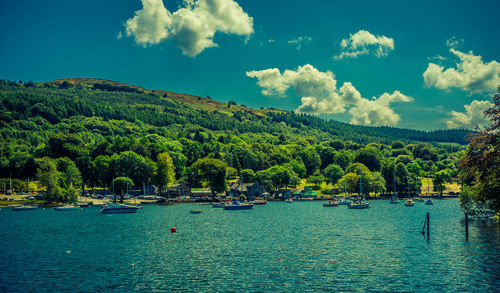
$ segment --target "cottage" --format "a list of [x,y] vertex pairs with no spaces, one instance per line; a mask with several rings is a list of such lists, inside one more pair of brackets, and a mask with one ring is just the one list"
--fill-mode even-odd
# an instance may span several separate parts
[[252,200],[256,197],[261,197],[264,192],[265,192],[264,188],[261,184],[257,183],[242,183],[244,184],[237,183],[233,183],[230,187],[230,191],[231,195],[235,196],[239,196],[243,194],[248,198],[246,199]]

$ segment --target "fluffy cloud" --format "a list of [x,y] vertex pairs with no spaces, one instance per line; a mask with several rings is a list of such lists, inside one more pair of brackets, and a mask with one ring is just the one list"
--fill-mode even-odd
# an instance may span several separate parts
[[489,123],[484,114],[484,111],[492,107],[494,105],[488,101],[482,101],[474,100],[468,105],[464,105],[465,113],[453,111],[451,113],[451,119],[447,121],[448,128],[456,128],[473,129],[477,127],[482,128],[484,127]]
[[453,87],[461,89],[470,93],[494,92],[500,83],[500,63],[494,60],[488,63],[484,63],[481,56],[474,55],[472,51],[465,53],[459,51],[452,48],[449,50],[460,59],[460,63],[456,64],[457,68],[449,68],[445,70],[444,66],[441,66],[433,63],[429,63],[428,67],[423,74],[425,84],[429,87],[434,87],[445,90]]
[[297,50],[299,50],[304,46],[308,45],[312,40],[312,38],[307,36],[301,36],[297,38],[292,40],[289,40],[288,43],[289,44],[295,45]]
[[394,39],[384,36],[376,36],[365,30],[361,30],[354,34],[350,34],[350,37],[341,41],[340,45],[342,52],[338,55],[333,58],[337,59],[350,58],[355,58],[361,55],[373,54],[378,57],[387,56],[389,51],[394,50]]
[[250,36],[253,32],[253,18],[248,16],[238,4],[232,0],[212,0],[184,1],[185,7],[181,8],[173,13],[170,13],[164,6],[162,0],[142,0],[143,5],[143,9],[136,11],[134,16],[125,23],[127,36],[134,36],[136,43],[144,46],[157,44],[166,39],[174,41],[184,54],[192,57],[197,55],[207,48],[217,46],[213,39],[216,32],[246,36]]
[[352,115],[351,124],[370,125],[386,125],[395,126],[400,120],[400,115],[394,112],[394,110],[390,107],[390,103],[397,102],[410,102],[414,99],[403,94],[398,91],[395,91],[391,94],[385,93],[378,98],[373,97],[371,100],[363,99],[354,107],[348,111]]
[[400,117],[390,106],[391,103],[398,102],[410,102],[414,99],[395,90],[392,94],[384,93],[379,98],[374,97],[370,99],[363,98],[359,91],[349,82],[345,82],[338,90],[335,75],[330,71],[322,72],[308,64],[303,66],[299,66],[296,70],[286,70],[282,73],[276,68],[267,69],[259,71],[250,71],[245,74],[250,77],[259,79],[257,84],[263,88],[262,93],[269,96],[277,95],[284,96],[287,90],[291,88],[295,91],[296,95],[301,97],[301,104],[296,110],[297,113],[319,114],[331,114],[344,113],[349,109],[348,113],[352,115],[351,123],[355,124],[372,125],[389,125],[394,126],[400,121]]
[[127,36],[134,36],[135,42],[138,44],[145,46],[159,43],[168,36],[168,32],[167,28],[172,24],[172,16],[168,10],[164,6],[162,0],[142,0],[143,9],[136,11],[134,17],[127,20],[125,25]]

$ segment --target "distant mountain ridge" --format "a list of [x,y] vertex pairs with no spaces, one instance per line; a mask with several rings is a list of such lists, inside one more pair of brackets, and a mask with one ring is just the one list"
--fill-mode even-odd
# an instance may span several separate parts
[[387,127],[360,126],[282,110],[268,108],[254,109],[232,102],[224,103],[211,98],[160,90],[151,90],[136,86],[108,80],[91,78],[65,78],[47,82],[34,83],[30,82],[22,84],[4,81],[0,85],[0,108],[3,112],[0,120],[9,121],[39,116],[54,124],[75,116],[100,117],[104,120],[124,120],[134,123],[139,121],[158,127],[182,126],[174,129],[198,126],[213,131],[245,133],[269,133],[275,135],[279,133],[286,133],[297,138],[311,136],[320,140],[335,139],[350,140],[360,143],[378,142],[389,143],[394,140],[467,144],[466,137],[470,130],[446,130],[426,131]]

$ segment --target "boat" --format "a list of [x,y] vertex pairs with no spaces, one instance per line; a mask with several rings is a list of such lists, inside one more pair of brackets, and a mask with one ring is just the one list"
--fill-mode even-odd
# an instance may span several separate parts
[[396,189],[396,187],[395,176],[393,172],[393,178],[394,182],[393,183],[394,195],[391,197],[390,204],[397,204],[399,203],[397,194]]
[[243,210],[252,209],[254,205],[252,203],[248,203],[242,202],[238,200],[234,200],[233,202],[227,202],[224,207],[225,210]]
[[106,202],[107,206],[103,206],[100,211],[103,214],[109,214],[128,213],[134,213],[138,211],[140,209],[143,207],[124,204]]
[[289,198],[285,200],[285,203],[293,203],[293,199],[291,198]]
[[419,199],[418,197],[416,201],[419,202],[424,202],[425,200],[423,198],[419,197]]
[[22,206],[17,206],[13,207],[13,210],[16,211],[25,211],[34,210],[38,208],[38,206],[26,205],[20,205]]
[[405,206],[414,206],[414,201],[410,198],[409,200],[408,198],[405,202]]
[[254,200],[253,203],[255,205],[263,205],[267,204],[267,201],[265,200]]
[[202,210],[191,210],[190,213],[193,214],[198,214],[202,213]]
[[323,203],[323,207],[335,207],[339,205],[339,203],[334,200],[330,200],[328,201]]
[[80,206],[76,205],[63,205],[65,206],[56,207],[55,210],[58,211],[66,211],[79,210],[81,209]]
[[[348,205],[352,203],[352,201],[344,197],[345,198],[340,199],[340,201],[338,201],[338,205]],[[347,187],[346,182],[348,181],[344,180],[344,196],[348,195],[347,194]]]
[[433,205],[433,201],[430,199],[428,199],[425,204],[428,205]]
[[370,207],[370,206],[369,202],[363,199],[353,201],[350,205],[349,203],[348,208],[351,209],[365,209]]
[[344,198],[342,199],[338,202],[338,205],[348,205],[352,203],[352,201]]
[[351,209],[365,209],[370,207],[370,206],[369,202],[364,199],[364,196],[362,196],[362,177],[360,174],[360,194],[361,196],[348,205],[348,208]]
[[225,207],[225,203],[221,202],[222,203],[213,203],[212,206],[214,208],[223,208]]

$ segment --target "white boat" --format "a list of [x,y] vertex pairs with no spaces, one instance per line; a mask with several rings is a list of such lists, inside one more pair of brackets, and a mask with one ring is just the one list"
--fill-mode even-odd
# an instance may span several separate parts
[[140,206],[134,206],[125,204],[115,203],[106,202],[107,206],[103,206],[101,210],[99,211],[103,214],[109,214],[130,213],[134,213],[138,211],[138,210],[143,208]]
[[362,177],[360,174],[360,193],[361,197],[354,201],[350,204],[348,206],[349,209],[364,209],[369,208],[370,205],[369,202],[364,199],[364,197],[362,197]]
[[345,199],[341,199],[338,203],[338,205],[348,205],[352,203],[352,201],[344,198]]
[[414,201],[410,198],[409,200],[408,198],[405,202],[405,206],[414,206]]
[[285,203],[293,203],[293,199],[291,198],[289,198],[285,200]]
[[58,211],[68,211],[79,210],[81,209],[79,205],[63,205],[65,206],[56,207],[55,210]]
[[38,206],[24,205],[20,205],[22,206],[17,206],[13,207],[13,210],[16,211],[25,211],[34,210],[38,208]]

